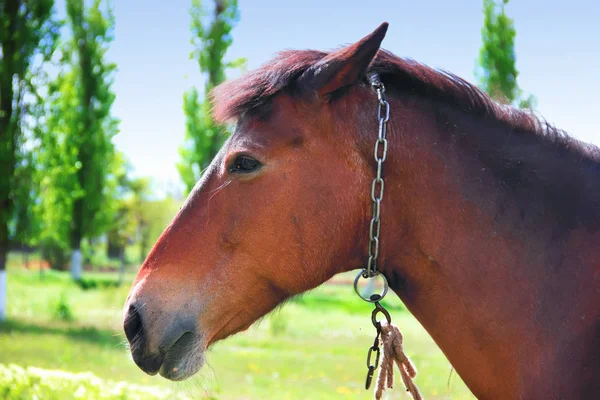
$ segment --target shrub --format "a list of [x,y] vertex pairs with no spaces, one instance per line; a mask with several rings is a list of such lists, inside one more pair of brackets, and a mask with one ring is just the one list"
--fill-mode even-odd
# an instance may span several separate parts
[[50,238],[48,238],[41,243],[41,255],[44,260],[47,261],[51,269],[58,270],[66,270],[68,265],[69,253],[67,246],[63,243],[57,240]]
[[54,314],[57,319],[69,322],[73,321],[75,318],[71,307],[68,302],[66,294],[63,292],[55,306],[54,310]]
[[76,282],[79,287],[84,290],[97,289],[102,289],[114,287],[119,287],[119,282],[113,276],[101,277],[85,277],[85,276]]
[[181,394],[162,389],[131,384],[124,382],[116,382],[103,380],[91,373],[71,373],[59,370],[48,370],[32,367],[24,368],[13,364],[7,365],[0,364],[0,399],[15,400],[43,399],[48,400],[83,399],[123,400],[144,399],[152,400],[177,398],[182,399],[190,398]]

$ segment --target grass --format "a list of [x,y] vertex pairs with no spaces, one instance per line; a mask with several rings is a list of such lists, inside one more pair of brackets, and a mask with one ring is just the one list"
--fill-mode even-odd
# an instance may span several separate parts
[[[327,284],[312,292],[293,300],[283,308],[265,318],[248,331],[218,343],[209,350],[208,364],[199,375],[181,383],[173,383],[158,377],[150,377],[141,372],[130,360],[121,329],[122,308],[129,288],[109,286],[85,290],[71,281],[66,273],[47,271],[41,281],[39,274],[12,266],[9,270],[8,305],[8,321],[0,326],[0,363],[63,370],[76,373],[89,371],[102,379],[163,388],[192,398],[229,399],[372,399],[372,392],[363,390],[367,347],[372,343],[374,330],[370,322],[370,306],[357,298],[350,286]],[[450,378],[450,365],[431,339],[392,293],[386,299],[386,304],[405,338],[405,348],[419,370],[417,383],[427,399],[473,399],[455,372]],[[388,395],[387,399],[407,399],[397,375],[399,385]],[[60,307],[69,309],[72,321],[65,321],[56,311]],[[104,273],[100,279],[112,279]],[[93,279],[94,275],[88,274],[86,279]]]

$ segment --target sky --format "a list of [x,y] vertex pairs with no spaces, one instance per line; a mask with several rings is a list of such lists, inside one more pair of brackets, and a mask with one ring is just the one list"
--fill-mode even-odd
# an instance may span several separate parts
[[[248,61],[248,68],[253,69],[268,61],[276,52],[286,49],[314,49],[329,50],[359,40],[385,20],[390,26],[382,47],[404,57],[409,57],[428,65],[450,71],[474,83],[474,72],[481,42],[482,0],[425,1],[385,0],[309,0],[295,1],[273,0],[239,0],[241,19],[233,31],[233,43],[227,55],[228,61],[244,56]],[[136,175],[153,177],[164,191],[179,184],[179,177],[175,165],[179,158],[178,148],[184,143],[185,120],[182,108],[183,93],[192,86],[204,87],[196,62],[190,59],[189,0],[113,0],[116,23],[115,38],[107,57],[117,63],[118,69],[114,85],[116,99],[113,107],[114,115],[121,120],[120,132],[114,139],[117,147],[124,152],[132,164]],[[593,0],[513,0],[506,8],[506,13],[515,21],[518,82],[523,91],[536,95],[539,112],[545,119],[580,139],[600,145],[600,130],[595,125],[600,113],[600,24],[596,22],[600,12],[600,2]]]

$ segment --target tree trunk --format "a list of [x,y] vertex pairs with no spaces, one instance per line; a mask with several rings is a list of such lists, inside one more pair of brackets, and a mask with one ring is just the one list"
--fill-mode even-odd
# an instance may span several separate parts
[[83,210],[84,204],[82,198],[79,198],[74,201],[73,209],[73,213],[71,247],[72,252],[71,255],[71,262],[70,267],[72,278],[77,281],[81,279],[82,269],[82,257],[80,248],[81,246],[83,219]]
[[145,242],[143,241],[141,242],[140,243],[140,260],[139,262],[140,266],[142,265],[145,260],[146,256],[146,250],[147,246]]
[[7,280],[6,265],[8,250],[8,246],[4,246],[0,243],[0,321],[4,321],[6,319],[7,311]]
[[29,247],[27,246],[23,243],[21,243],[21,251],[22,261],[25,268],[26,269],[28,270],[29,268],[29,256],[28,258],[29,252]]
[[140,239],[139,243],[140,245],[140,265],[142,265],[145,260],[147,255],[148,241],[148,235],[144,234],[147,228],[145,223],[141,222],[139,225]]
[[40,280],[43,280],[44,278],[44,260],[42,259],[40,259],[38,263],[39,270],[39,274]]
[[125,247],[124,245],[121,249],[120,257],[120,261],[119,278],[118,284],[119,288],[123,283],[124,281],[125,269]]
[[82,257],[81,250],[78,248],[74,248],[72,249],[71,260],[71,274],[73,279],[77,281],[81,280],[82,270]]
[[1,238],[0,243],[0,321],[4,321],[6,319],[7,297],[7,273],[6,269],[7,259],[9,249],[8,230],[7,224],[0,227],[1,232],[0,235]]
[[[83,237],[89,235],[89,228],[84,230],[84,224],[89,225],[89,213],[84,210],[86,198],[90,194],[86,192],[86,183],[89,179],[89,165],[92,161],[92,150],[87,140],[82,141],[78,150],[78,160],[82,166],[77,170],[77,175],[80,188],[84,191],[84,196],[76,199],[73,205],[73,218],[71,271],[73,279],[80,280],[82,271],[82,258],[80,248]],[[83,125],[79,135],[90,135],[94,117],[93,102],[94,93],[92,87],[93,78],[91,78],[92,68],[86,33],[84,29],[83,2],[80,10],[79,8],[72,22],[73,27],[78,46],[78,54],[82,85],[81,104],[83,108]]]
[[8,0],[0,4],[0,12],[2,16],[2,22],[7,24],[1,39],[2,64],[0,68],[0,320],[4,320],[6,316],[6,261],[10,242],[8,226],[13,208],[11,196],[15,165],[16,130],[13,118],[13,103],[14,97],[13,78],[15,74],[15,57],[17,45],[17,28],[16,24],[19,5],[18,0]]

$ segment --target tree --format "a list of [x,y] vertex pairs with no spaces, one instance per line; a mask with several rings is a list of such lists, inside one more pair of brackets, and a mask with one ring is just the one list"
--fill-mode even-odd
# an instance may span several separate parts
[[[139,245],[140,254],[139,255],[140,266],[146,257],[151,238],[151,228],[154,221],[152,220],[150,215],[145,212],[146,206],[150,200],[151,190],[151,180],[148,178],[134,178],[130,182],[130,188],[132,196],[130,204],[131,204],[132,215],[136,225],[137,238]],[[169,223],[167,222],[164,226],[165,226]]]
[[152,222],[143,210],[151,195],[150,178],[131,178],[131,170],[122,153],[118,152],[113,169],[116,184],[113,198],[115,203],[115,217],[110,229],[107,233],[108,249],[108,256],[120,258],[120,283],[122,283],[125,269],[125,249],[127,245],[132,244],[137,240],[142,254],[140,264],[144,259],[149,240],[149,232],[148,228]]
[[71,249],[71,269],[74,279],[80,279],[82,262],[81,243],[84,238],[92,239],[104,233],[113,221],[115,205],[112,199],[115,188],[115,154],[112,138],[117,133],[118,122],[111,114],[111,107],[115,97],[111,90],[116,66],[105,61],[105,54],[113,37],[114,20],[111,9],[98,0],[86,7],[83,0],[68,0],[66,4],[68,28],[59,47],[60,57],[58,74],[48,87],[47,100],[44,104],[44,124],[36,130],[37,147],[34,152],[38,173],[37,181],[41,195],[37,201],[35,207],[40,226],[40,243],[42,254],[50,263],[51,267],[61,269],[67,264],[68,254]]
[[35,214],[40,224],[40,245],[43,257],[53,269],[63,269],[67,265],[73,203],[74,197],[80,195],[77,180],[77,150],[70,138],[74,135],[72,131],[77,125],[77,103],[76,90],[77,74],[71,68],[71,54],[63,43],[61,47],[62,56],[60,62],[61,70],[56,78],[49,85],[47,100],[44,105],[45,121],[36,131],[37,146],[34,152],[36,158],[35,163],[38,167],[38,173],[35,179],[41,193],[35,207]]
[[106,235],[108,244],[107,248],[109,257],[113,256],[117,256],[120,261],[119,285],[121,285],[124,279],[125,265],[125,249],[128,244],[132,242],[135,235],[135,224],[134,213],[132,205],[132,181],[129,176],[130,172],[130,165],[125,161],[125,157],[121,152],[117,152],[114,161],[115,165],[113,166],[115,187],[113,199],[115,203],[115,210],[113,222]]
[[73,64],[73,72],[76,76],[75,89],[76,108],[72,120],[68,121],[68,139],[74,151],[77,182],[77,190],[73,200],[71,228],[71,269],[74,280],[80,279],[81,271],[81,242],[84,237],[94,237],[103,231],[111,221],[103,210],[106,197],[106,181],[108,174],[108,168],[114,156],[114,149],[112,138],[117,132],[118,121],[111,116],[111,107],[115,97],[111,90],[116,65],[105,61],[105,54],[110,43],[113,39],[114,17],[109,6],[103,13],[100,0],[96,0],[86,11],[84,0],[67,0],[67,14],[72,33],[71,49],[77,62]]
[[[0,0],[0,320],[5,319],[6,291],[6,263],[11,237],[9,223],[14,220],[15,206],[15,198],[23,199],[17,188],[23,188],[25,183],[17,178],[19,172],[24,173],[20,167],[28,164],[22,153],[23,136],[22,121],[26,117],[29,101],[36,102],[35,95],[36,91],[33,82],[34,67],[36,62],[45,62],[51,57],[58,32],[58,26],[52,17],[53,13],[53,0],[24,1],[20,0]],[[22,218],[25,206],[19,203]],[[21,174],[20,179],[27,175]],[[22,228],[23,224],[16,227]]]
[[517,81],[518,71],[516,67],[516,57],[514,45],[516,33],[513,21],[505,14],[505,6],[509,0],[484,0],[484,24],[482,30],[482,41],[476,74],[482,88],[494,99],[507,104],[516,103],[523,108],[533,108],[535,101],[533,96],[524,97],[523,93],[519,88]]
[[15,170],[14,200],[14,208],[12,225],[13,237],[13,249],[15,244],[19,244],[22,252],[25,267],[28,268],[28,254],[31,248],[38,243],[40,227],[34,213],[34,209],[36,201],[39,197],[39,193],[35,184],[36,168],[34,161],[35,159],[34,155],[30,149],[23,149],[27,146],[25,141],[20,147],[22,150],[19,155]]
[[145,222],[140,227],[140,241],[145,240],[144,244],[140,246],[140,261],[142,262],[146,257],[149,250],[148,244],[155,243],[181,207],[182,201],[168,195],[162,199],[149,199],[141,203],[141,212],[144,216]]
[[237,0],[215,0],[214,9],[211,19],[206,23],[207,15],[203,8],[200,0],[193,0],[190,11],[192,36],[191,42],[195,49],[190,56],[197,61],[201,72],[206,78],[203,99],[195,87],[184,93],[184,111],[186,118],[186,143],[180,149],[182,160],[177,166],[179,173],[189,192],[219,150],[226,138],[226,130],[223,126],[216,124],[211,115],[208,95],[213,88],[224,81],[226,70],[244,65],[245,59],[239,59],[230,63],[223,62],[225,55],[232,42],[231,32],[239,19],[239,14]]

